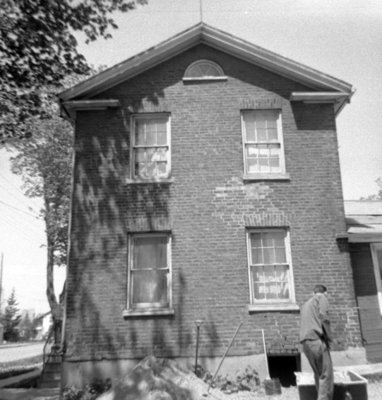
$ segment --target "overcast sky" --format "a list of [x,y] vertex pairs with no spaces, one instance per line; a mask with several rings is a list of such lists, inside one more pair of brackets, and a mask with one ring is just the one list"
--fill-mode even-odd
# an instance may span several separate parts
[[[202,0],[202,13],[199,0],[149,0],[149,4],[117,17],[119,29],[113,32],[113,40],[95,42],[90,45],[81,44],[81,50],[91,64],[111,66],[163,41],[200,21],[201,17],[205,23],[296,61],[345,81],[353,85],[356,91],[351,101],[337,118],[337,124],[344,199],[356,199],[377,192],[376,179],[382,175],[382,0]],[[24,198],[20,192],[20,181],[10,173],[5,154],[0,152],[0,249],[4,254],[4,273],[3,284],[6,297],[14,286],[22,308],[34,308],[38,311],[46,311],[48,307],[45,294],[45,272],[46,264],[45,247],[40,247],[45,241],[43,223],[34,217],[40,205]],[[60,287],[64,274],[62,270],[58,282]]]

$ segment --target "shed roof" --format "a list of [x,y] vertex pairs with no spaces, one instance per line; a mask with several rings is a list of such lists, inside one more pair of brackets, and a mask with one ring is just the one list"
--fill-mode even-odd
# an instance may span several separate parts
[[348,238],[350,242],[382,242],[382,201],[344,201],[347,230]]

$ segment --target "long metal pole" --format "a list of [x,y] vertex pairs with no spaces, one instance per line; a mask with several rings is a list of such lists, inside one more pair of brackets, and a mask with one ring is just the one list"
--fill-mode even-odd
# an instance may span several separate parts
[[264,329],[261,329],[262,333],[262,337],[264,353],[265,362],[267,375],[267,379],[270,379],[269,370],[268,360],[267,357],[267,353],[265,339]]
[[1,312],[2,296],[2,288],[3,272],[3,261],[4,257],[2,252],[1,254],[0,269],[0,314]]
[[225,352],[215,372],[213,377],[209,384],[207,391],[208,394],[210,389],[210,388],[215,379],[226,356],[239,330],[242,325],[242,322],[240,322],[228,346],[227,347]]
[[198,356],[199,344],[199,340],[200,328],[203,322],[202,320],[196,320],[195,323],[197,330],[196,344],[195,361],[195,365],[194,369],[195,375],[197,374]]

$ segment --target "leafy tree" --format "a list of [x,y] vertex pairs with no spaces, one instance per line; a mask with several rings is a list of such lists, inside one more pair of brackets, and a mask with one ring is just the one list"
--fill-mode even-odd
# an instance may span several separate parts
[[373,200],[377,200],[375,201],[382,200],[382,178],[380,177],[378,178],[377,178],[375,182],[377,183],[378,187],[378,192],[375,194],[370,195],[366,197],[361,197],[360,200],[366,201]]
[[18,327],[21,317],[19,311],[18,304],[15,293],[15,289],[13,289],[7,301],[7,305],[6,305],[4,314],[2,318],[2,322],[4,329],[4,340],[12,342],[17,342],[19,339],[19,332]]
[[126,12],[135,8],[137,4],[145,4],[148,0],[0,0],[0,140],[5,141],[14,138],[20,138],[30,136],[26,120],[34,116],[47,117],[42,106],[47,104],[52,100],[44,89],[49,85],[60,86],[63,79],[70,74],[87,74],[90,69],[84,57],[78,51],[75,32],[83,32],[87,44],[101,37],[107,39],[111,37],[110,30],[118,27],[112,17],[114,12]]
[[39,197],[43,199],[43,207],[40,213],[45,222],[47,243],[47,296],[53,318],[56,322],[61,320],[61,307],[55,293],[53,276],[54,266],[66,265],[68,225],[71,187],[71,171],[73,128],[69,123],[58,116],[58,112],[54,113],[54,106],[50,118],[42,120],[38,117],[28,118],[26,125],[32,136],[27,140],[14,142],[12,148],[18,150],[11,158],[11,167],[13,172],[22,176],[25,194],[29,197]]

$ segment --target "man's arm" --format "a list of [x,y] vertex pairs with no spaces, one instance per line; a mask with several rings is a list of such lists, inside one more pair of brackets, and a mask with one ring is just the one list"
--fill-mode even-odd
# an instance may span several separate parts
[[319,314],[321,321],[323,330],[324,338],[325,343],[329,346],[332,341],[332,335],[329,317],[328,316],[329,307],[329,303],[325,295],[321,295],[320,297],[319,295]]

